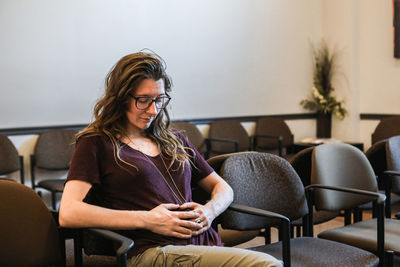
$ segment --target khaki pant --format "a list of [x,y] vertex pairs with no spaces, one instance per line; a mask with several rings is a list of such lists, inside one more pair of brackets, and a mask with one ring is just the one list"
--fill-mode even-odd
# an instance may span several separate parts
[[190,245],[184,246],[177,246],[170,245],[163,247],[157,247],[148,249],[143,253],[133,257],[128,260],[128,267],[176,267],[231,267],[235,266],[246,267],[274,267],[283,266],[282,261],[278,260],[272,256],[264,253],[237,248],[229,247],[205,246]]

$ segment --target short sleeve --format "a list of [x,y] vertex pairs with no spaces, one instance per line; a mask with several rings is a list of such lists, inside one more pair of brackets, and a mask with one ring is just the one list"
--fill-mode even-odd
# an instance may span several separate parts
[[214,171],[213,169],[198,151],[189,141],[184,135],[178,132],[176,134],[182,141],[185,147],[190,148],[188,149],[187,150],[188,154],[192,156],[190,159],[191,163],[192,179],[192,181],[196,183],[202,179],[206,177]]
[[80,180],[88,182],[92,184],[100,184],[100,167],[98,155],[99,146],[98,145],[99,137],[93,136],[95,137],[83,137],[79,138],[75,146],[75,148],[67,178],[67,181],[72,180]]

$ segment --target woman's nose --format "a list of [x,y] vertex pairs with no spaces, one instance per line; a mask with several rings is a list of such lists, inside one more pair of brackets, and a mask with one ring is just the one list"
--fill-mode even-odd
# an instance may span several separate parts
[[145,111],[148,113],[155,115],[158,113],[158,110],[156,106],[155,102],[152,102],[152,103],[148,109]]

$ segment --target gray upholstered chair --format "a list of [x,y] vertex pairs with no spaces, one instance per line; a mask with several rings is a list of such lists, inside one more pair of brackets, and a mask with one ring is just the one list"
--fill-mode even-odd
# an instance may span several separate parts
[[[304,186],[310,185],[311,177],[312,153],[314,147],[310,147],[300,151],[293,156],[289,161],[292,166],[295,170],[299,176]],[[335,218],[340,215],[340,211],[316,211],[314,208],[313,215],[313,224],[315,225],[323,223]],[[291,226],[295,228],[297,236],[301,234],[300,230],[303,223],[301,219],[296,220],[291,222]],[[350,217],[351,216],[350,212],[345,214]]]
[[[378,188],[375,174],[367,158],[363,152],[353,146],[346,144],[324,144],[314,148],[313,157],[311,187],[314,191],[315,206],[317,210],[341,210],[350,209],[371,201],[376,201],[377,205],[377,218],[361,221],[338,228],[330,229],[324,231],[318,234],[318,237],[344,243],[364,249],[375,253],[379,256],[381,263],[387,260],[387,264],[391,263],[393,254],[384,252],[393,251],[395,255],[400,255],[400,220],[384,219],[384,207],[385,195],[378,192]],[[317,189],[330,187],[330,189]]]
[[372,140],[372,144],[373,144],[379,141],[396,135],[400,135],[400,116],[393,116],[385,118],[384,118],[380,121],[372,134],[371,138]]
[[264,152],[276,153],[289,159],[295,154],[292,151],[292,147],[294,143],[294,137],[290,129],[284,120],[277,117],[262,117],[257,120],[256,123],[255,133],[252,137],[252,142],[253,150]]
[[50,130],[40,134],[34,149],[34,153],[31,157],[31,175],[32,187],[33,189],[42,188],[50,191],[52,200],[52,208],[56,210],[56,193],[63,192],[66,177],[74,149],[74,138],[77,132],[74,130]]
[[[221,215],[219,219],[224,229],[247,230],[255,230],[273,226],[279,228],[279,232],[282,242],[277,242],[256,247],[250,249],[270,254],[284,261],[285,266],[335,266],[378,266],[378,258],[370,252],[336,242],[310,237],[299,237],[290,239],[290,231],[289,222],[306,216],[308,212],[307,202],[303,185],[296,172],[286,160],[276,155],[256,152],[244,152],[217,156],[209,160],[214,169],[230,184],[234,191],[234,201],[226,212]],[[305,227],[305,236],[310,228]]]
[[16,148],[10,139],[6,136],[0,134],[0,179],[7,179],[14,180],[14,176],[19,176],[20,182],[24,185],[24,163],[23,156],[20,156]]
[[[400,196],[400,135],[391,137],[387,140],[386,145],[387,172],[386,170],[383,174],[388,176],[385,176],[392,179],[388,179],[389,185],[389,190],[395,194],[395,196],[392,195],[393,198]],[[400,219],[400,211],[395,216]],[[391,212],[390,208],[388,212]]]
[[[379,192],[386,194],[385,214],[387,218],[391,218],[391,206],[395,204],[400,203],[400,197],[399,195],[400,191],[394,191],[389,187],[391,187],[390,180],[386,174],[385,176],[385,171],[392,169],[388,165],[387,156],[389,152],[388,148],[388,139],[383,139],[373,144],[365,153],[373,169],[377,179],[378,183]],[[361,206],[361,210],[368,210],[372,209],[373,213],[373,217],[376,217],[376,212],[373,208],[371,202]],[[359,218],[362,220],[362,217]]]
[[250,150],[250,140],[249,136],[247,132],[240,122],[235,120],[225,119],[227,120],[218,120],[211,122],[208,137],[205,141],[206,141],[207,150],[206,151],[206,158],[222,154],[237,152],[242,151],[246,151]]
[[170,128],[173,128],[179,131],[186,136],[193,146],[203,155],[205,155],[206,146],[205,143],[205,138],[197,127],[197,126],[189,122],[181,121],[177,121],[179,122],[171,122]]

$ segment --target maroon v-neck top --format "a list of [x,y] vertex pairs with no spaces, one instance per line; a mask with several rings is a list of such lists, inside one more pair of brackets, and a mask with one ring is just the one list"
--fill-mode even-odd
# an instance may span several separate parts
[[[91,183],[97,199],[101,199],[102,206],[113,209],[124,210],[150,210],[163,203],[182,203],[176,196],[179,195],[163,163],[160,155],[153,157],[144,155],[140,152],[122,143],[121,148],[121,157],[126,161],[134,165],[137,169],[121,162],[117,164],[114,155],[114,149],[109,138],[105,136],[94,136],[90,137],[82,137],[77,141],[67,180],[81,180]],[[135,244],[129,256],[136,255],[152,247],[170,245],[222,245],[218,234],[211,228],[203,234],[187,239],[182,239],[160,235],[146,230],[137,230],[121,231],[122,234],[134,240]],[[196,183],[210,174],[213,170],[199,153],[182,134],[176,133],[183,142],[185,147],[189,147],[195,152],[190,164],[186,163],[183,172],[176,162],[169,171],[178,189],[188,202],[192,201],[191,182]],[[166,166],[170,165],[170,159],[163,156]],[[160,175],[160,171],[171,187],[169,188],[164,179]],[[175,191],[176,195],[171,192],[171,188]],[[191,155],[194,153],[188,150]]]

